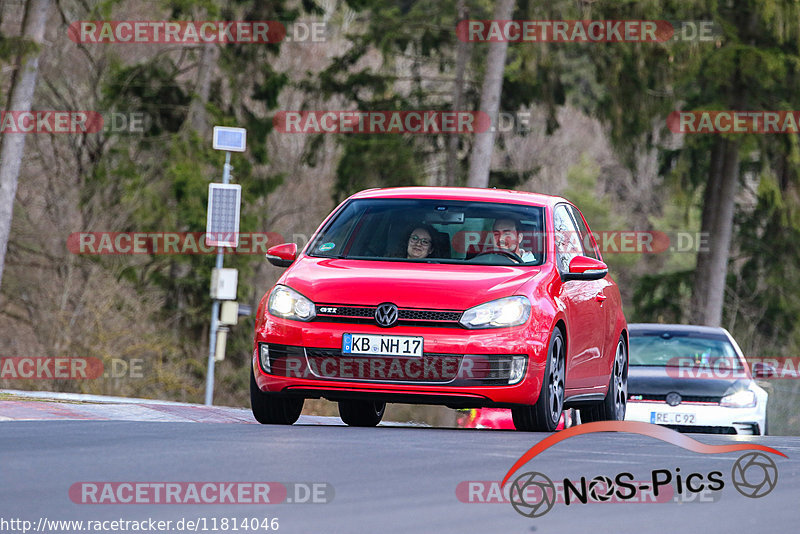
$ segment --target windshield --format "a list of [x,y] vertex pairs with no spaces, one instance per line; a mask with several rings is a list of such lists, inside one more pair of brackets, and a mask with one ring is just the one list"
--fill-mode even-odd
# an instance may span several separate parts
[[544,207],[509,204],[442,200],[400,199],[361,199],[348,202],[309,245],[307,252],[310,256],[407,262],[452,263],[502,265],[540,265],[544,260]]
[[688,333],[654,332],[650,333],[631,333],[629,365],[634,366],[664,366],[671,367],[743,369],[740,360],[734,348],[727,337],[721,335]]

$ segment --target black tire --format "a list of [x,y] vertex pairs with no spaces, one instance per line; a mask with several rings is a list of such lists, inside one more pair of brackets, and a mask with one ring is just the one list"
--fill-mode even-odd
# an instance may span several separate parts
[[250,396],[252,413],[257,421],[262,424],[274,424],[291,425],[297,421],[303,408],[304,398],[281,397],[273,394],[266,394],[259,389],[255,380],[253,368],[251,366],[250,375]]
[[343,422],[349,426],[368,427],[373,427],[380,423],[385,412],[386,402],[350,400],[342,400],[338,402],[339,413]]
[[600,421],[624,421],[627,403],[628,349],[624,336],[620,335],[616,349],[607,393],[603,401],[593,406],[581,409],[580,413],[581,423]]
[[565,389],[565,351],[564,336],[560,329],[556,328],[553,332],[548,347],[547,359],[541,391],[536,403],[532,406],[523,406],[512,409],[512,419],[517,430],[524,431],[549,432],[555,431],[563,412]]

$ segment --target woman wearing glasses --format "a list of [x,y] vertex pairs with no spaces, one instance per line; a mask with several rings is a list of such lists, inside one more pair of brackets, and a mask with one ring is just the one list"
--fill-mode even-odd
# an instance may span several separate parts
[[437,258],[437,248],[434,239],[436,232],[433,228],[426,224],[420,224],[412,227],[411,231],[407,235],[405,255],[409,259],[421,259],[432,256]]

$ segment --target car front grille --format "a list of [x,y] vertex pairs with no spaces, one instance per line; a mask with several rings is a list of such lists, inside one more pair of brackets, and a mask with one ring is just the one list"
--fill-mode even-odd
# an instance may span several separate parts
[[672,429],[684,433],[696,433],[719,434],[737,434],[735,427],[723,426],[702,426],[680,425],[662,425]]
[[[396,325],[413,326],[448,327],[460,327],[459,321],[462,311],[406,308],[399,307],[398,312],[398,319]],[[376,306],[362,306],[327,304],[316,304],[317,315],[314,321],[324,321],[369,324],[376,324],[375,317]]]
[[[690,403],[719,404],[721,397],[717,396],[681,396],[681,404]],[[662,402],[666,404],[666,399],[667,395],[637,394],[629,394],[629,400],[633,401],[648,402]]]
[[487,386],[508,385],[513,355],[473,355],[426,353],[421,357],[404,357],[365,355],[343,355],[340,349],[314,348],[269,344],[270,374],[291,378],[306,378],[318,380],[340,380],[389,383],[428,384],[455,386]]

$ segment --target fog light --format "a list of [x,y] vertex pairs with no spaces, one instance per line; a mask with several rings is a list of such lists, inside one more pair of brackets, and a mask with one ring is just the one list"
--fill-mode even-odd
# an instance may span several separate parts
[[261,367],[264,372],[269,373],[271,372],[268,344],[264,343],[259,343],[259,358]]
[[508,384],[515,384],[521,381],[525,374],[525,372],[527,357],[523,356],[513,356],[511,364],[509,379]]

